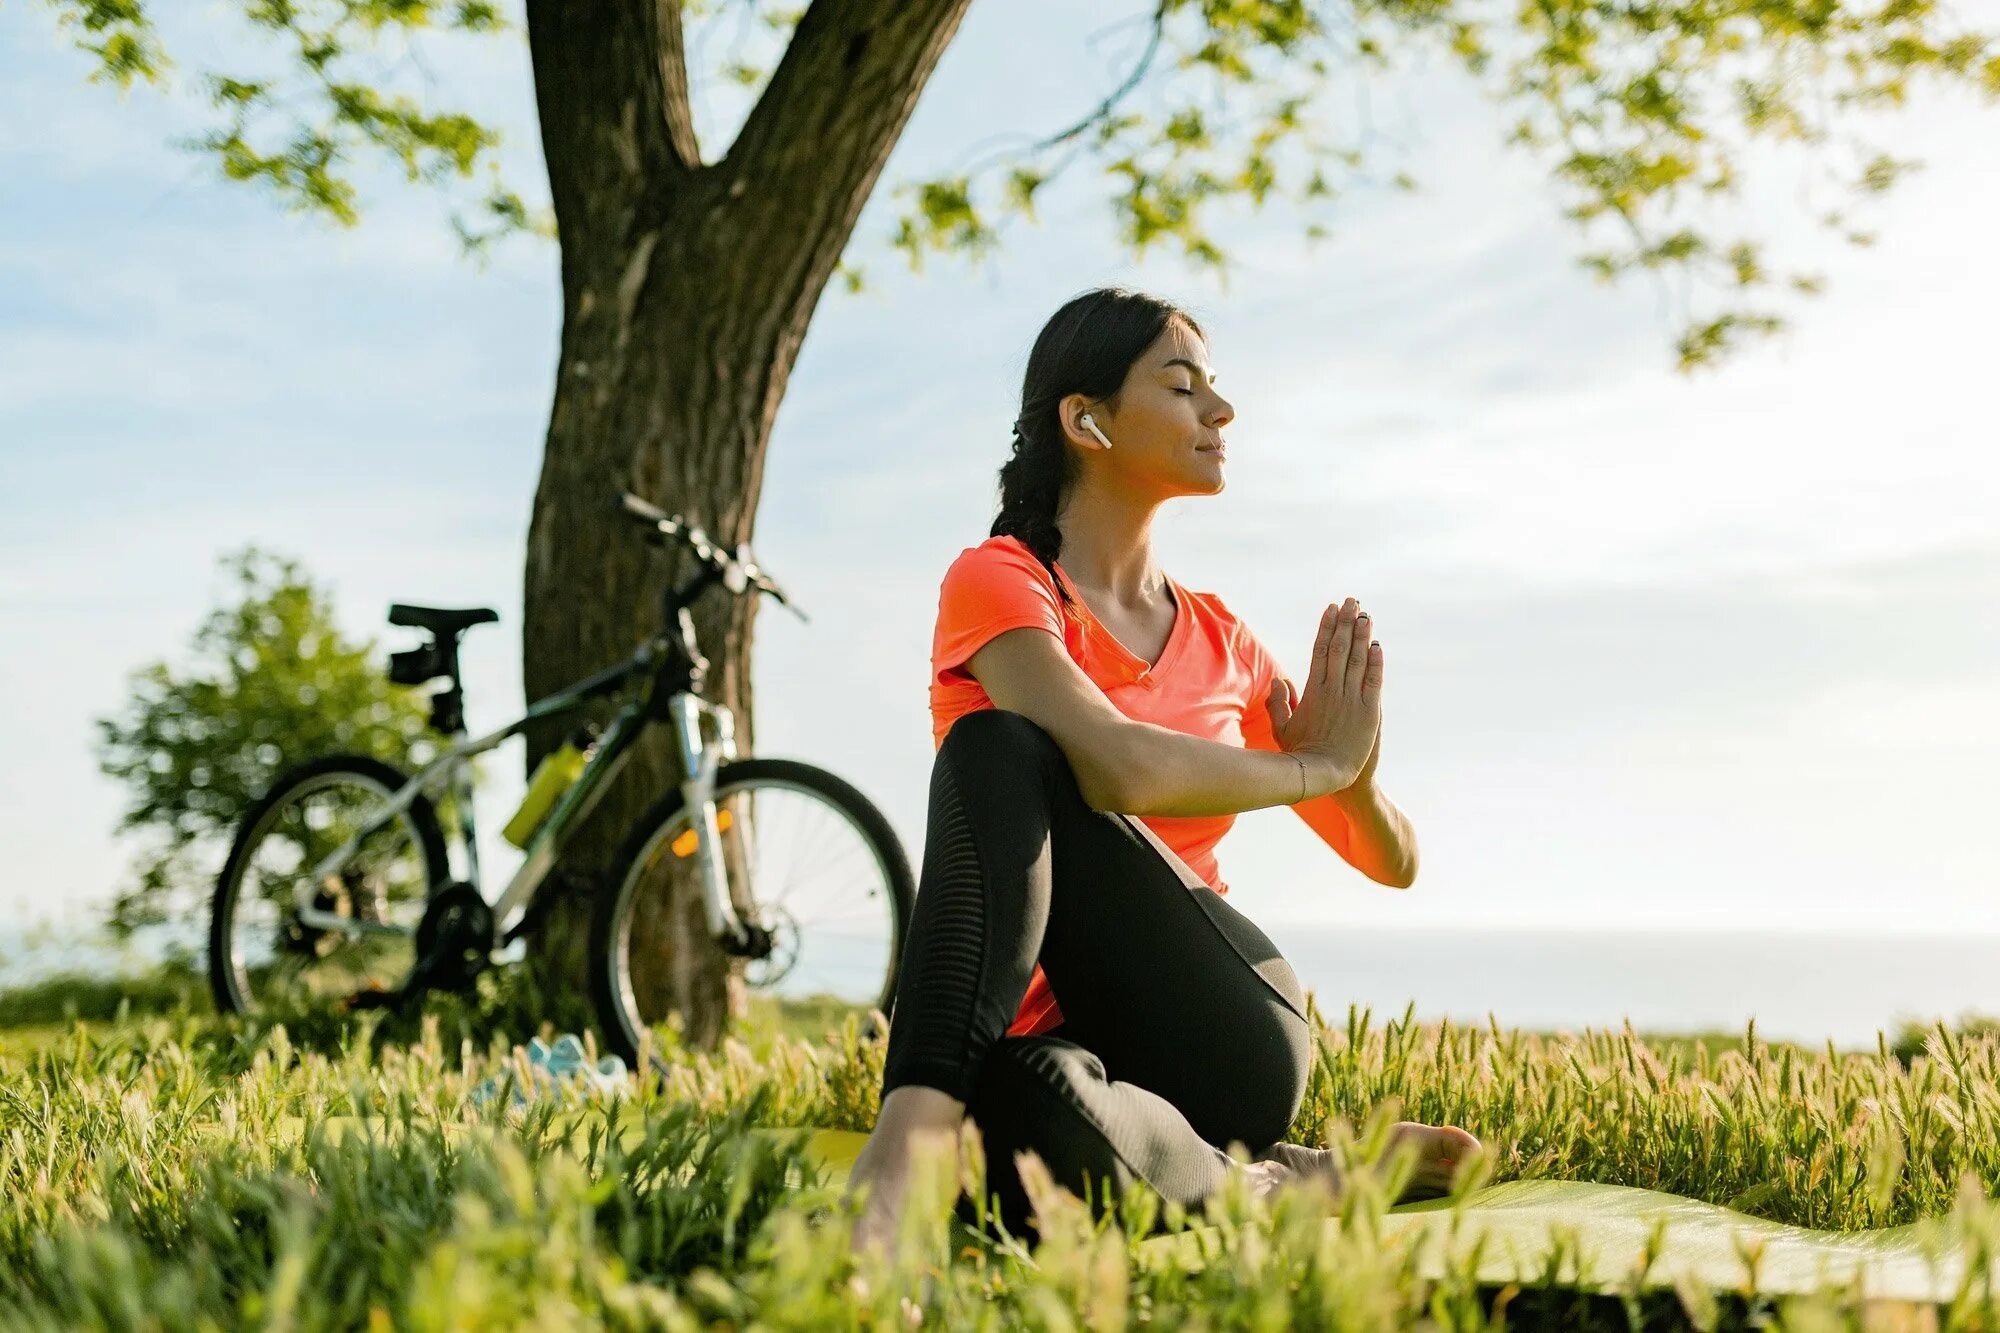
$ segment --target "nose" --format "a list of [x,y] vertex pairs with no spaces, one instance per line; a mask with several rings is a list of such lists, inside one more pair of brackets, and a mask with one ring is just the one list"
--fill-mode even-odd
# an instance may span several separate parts
[[1229,402],[1218,395],[1216,399],[1216,405],[1211,411],[1208,417],[1208,423],[1212,426],[1218,428],[1234,420],[1233,406]]

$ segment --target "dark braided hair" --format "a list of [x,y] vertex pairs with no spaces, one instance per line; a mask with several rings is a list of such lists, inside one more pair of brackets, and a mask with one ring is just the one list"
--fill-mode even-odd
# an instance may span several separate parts
[[1069,300],[1045,323],[1031,351],[1024,376],[1021,411],[1013,426],[1013,454],[999,472],[1000,505],[988,536],[1012,535],[1024,544],[1049,571],[1065,607],[1071,607],[1071,598],[1054,566],[1062,545],[1056,517],[1080,467],[1063,433],[1057,409],[1061,399],[1076,392],[1116,408],[1117,395],[1135,361],[1178,317],[1199,336],[1206,337],[1194,319],[1177,305],[1146,293],[1106,286],[1085,292]]

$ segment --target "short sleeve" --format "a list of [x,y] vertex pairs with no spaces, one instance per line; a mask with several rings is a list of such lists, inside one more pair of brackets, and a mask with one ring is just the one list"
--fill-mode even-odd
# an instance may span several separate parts
[[991,639],[1004,631],[1025,626],[1046,629],[1061,645],[1064,639],[1063,617],[1055,586],[1046,568],[1029,551],[1013,542],[994,542],[966,549],[948,568],[941,584],[932,655],[933,682],[946,685],[949,673],[963,674],[962,665]]

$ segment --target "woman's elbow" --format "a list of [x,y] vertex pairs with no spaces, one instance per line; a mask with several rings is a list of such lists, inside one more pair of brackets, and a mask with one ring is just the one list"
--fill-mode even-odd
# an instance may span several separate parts
[[1087,771],[1078,770],[1078,786],[1085,804],[1095,811],[1112,813],[1143,814],[1143,799],[1136,789],[1137,785],[1130,774],[1111,766],[1093,767]]
[[1071,756],[1071,765],[1084,801],[1094,811],[1139,815],[1149,813],[1148,803],[1153,798],[1147,765],[1133,754],[1131,728],[1122,727],[1115,731],[1094,735]]

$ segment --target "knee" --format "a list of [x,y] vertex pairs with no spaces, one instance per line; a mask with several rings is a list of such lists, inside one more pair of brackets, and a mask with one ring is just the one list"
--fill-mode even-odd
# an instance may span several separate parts
[[1052,736],[1026,715],[1010,710],[991,708],[967,713],[954,721],[939,750],[975,751],[983,757],[989,757],[998,752],[1044,759],[1052,754],[1059,758],[1063,757]]
[[955,721],[939,748],[937,759],[948,763],[960,774],[998,775],[1007,774],[1038,775],[1057,789],[1072,792],[1081,801],[1080,784],[1066,754],[1047,731],[1025,715],[1015,711],[993,708],[966,714]]
[[1014,775],[1037,780],[1057,803],[1074,807],[1087,804],[1076,771],[1056,740],[1027,715],[1007,709],[982,709],[955,721],[938,749],[938,760],[948,764],[963,782],[967,775]]

